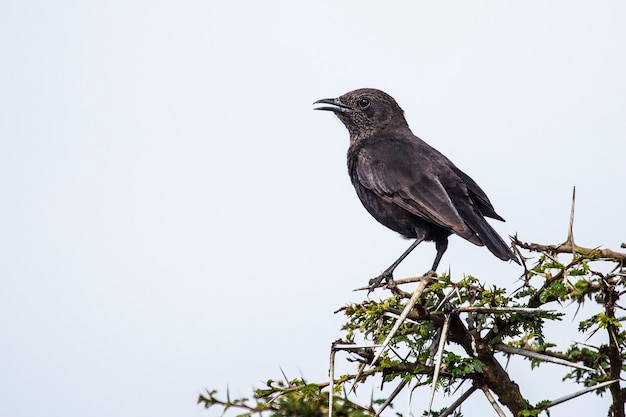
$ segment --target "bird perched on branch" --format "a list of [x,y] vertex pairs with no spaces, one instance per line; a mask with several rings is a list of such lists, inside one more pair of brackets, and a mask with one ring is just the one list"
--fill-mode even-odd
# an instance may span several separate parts
[[374,89],[360,89],[346,93],[338,98],[317,100],[314,104],[325,105],[314,109],[333,111],[350,133],[350,145],[347,153],[349,174],[358,196],[369,213],[383,225],[415,241],[393,264],[378,277],[369,283],[372,288],[379,285],[383,279],[390,280],[395,268],[422,241],[434,241],[437,251],[432,267],[434,272],[448,246],[448,237],[453,233],[479,246],[486,246],[500,260],[519,262],[512,250],[486,221],[485,217],[505,221],[495,211],[484,191],[467,175],[458,168],[445,156],[413,134],[405,120],[403,111],[392,97],[382,91]]

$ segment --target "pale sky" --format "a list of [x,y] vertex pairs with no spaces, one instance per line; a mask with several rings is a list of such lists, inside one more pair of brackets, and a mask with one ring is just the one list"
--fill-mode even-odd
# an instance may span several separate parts
[[[410,244],[374,221],[359,203],[346,172],[347,131],[332,114],[312,111],[312,102],[363,87],[379,88],[397,98],[414,133],[442,152],[481,185],[506,223],[492,222],[500,234],[542,243],[558,243],[565,240],[572,187],[577,186],[575,237],[580,246],[617,248],[625,239],[626,3],[618,1],[491,2],[361,1],[230,1],[3,1],[0,13],[0,246],[0,416],[211,416],[194,402],[204,387],[247,396],[266,379],[287,375],[321,382],[327,377],[329,344],[340,336],[341,318],[332,311],[364,295],[351,292],[385,269]],[[457,237],[452,237],[439,269],[459,278],[466,274],[515,290],[520,269]],[[528,373],[513,376],[533,402],[575,391],[559,382],[566,368],[545,368],[545,386],[532,381]],[[434,257],[434,244],[425,242],[397,270],[396,277],[426,272]],[[605,413],[609,399],[591,395],[551,411],[551,417],[571,415],[572,410]],[[493,415],[484,399],[463,410],[466,415]],[[573,332],[564,344],[587,337]],[[446,399],[438,396],[436,408],[444,407]]]

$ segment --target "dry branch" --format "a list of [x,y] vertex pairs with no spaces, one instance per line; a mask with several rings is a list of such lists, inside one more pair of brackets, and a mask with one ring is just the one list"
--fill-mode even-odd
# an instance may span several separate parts
[[587,248],[576,245],[572,246],[569,241],[559,245],[545,245],[534,243],[528,243],[520,241],[517,237],[512,237],[514,244],[524,249],[535,252],[546,252],[551,254],[566,253],[570,254],[576,252],[590,258],[598,258],[603,260],[624,261],[626,260],[626,254],[608,249],[591,248]]

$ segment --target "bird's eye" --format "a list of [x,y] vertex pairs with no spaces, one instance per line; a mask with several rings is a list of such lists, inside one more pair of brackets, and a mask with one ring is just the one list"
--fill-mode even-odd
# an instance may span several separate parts
[[369,107],[370,105],[370,100],[366,98],[361,98],[358,102],[359,107],[363,109],[365,109]]

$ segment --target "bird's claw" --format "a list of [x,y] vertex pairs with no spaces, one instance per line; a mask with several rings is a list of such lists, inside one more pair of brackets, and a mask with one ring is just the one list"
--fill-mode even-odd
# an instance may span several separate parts
[[370,292],[374,290],[376,288],[381,286],[381,283],[384,279],[386,284],[392,281],[393,281],[393,276],[392,272],[386,271],[385,271],[377,277],[369,280],[369,284]]

